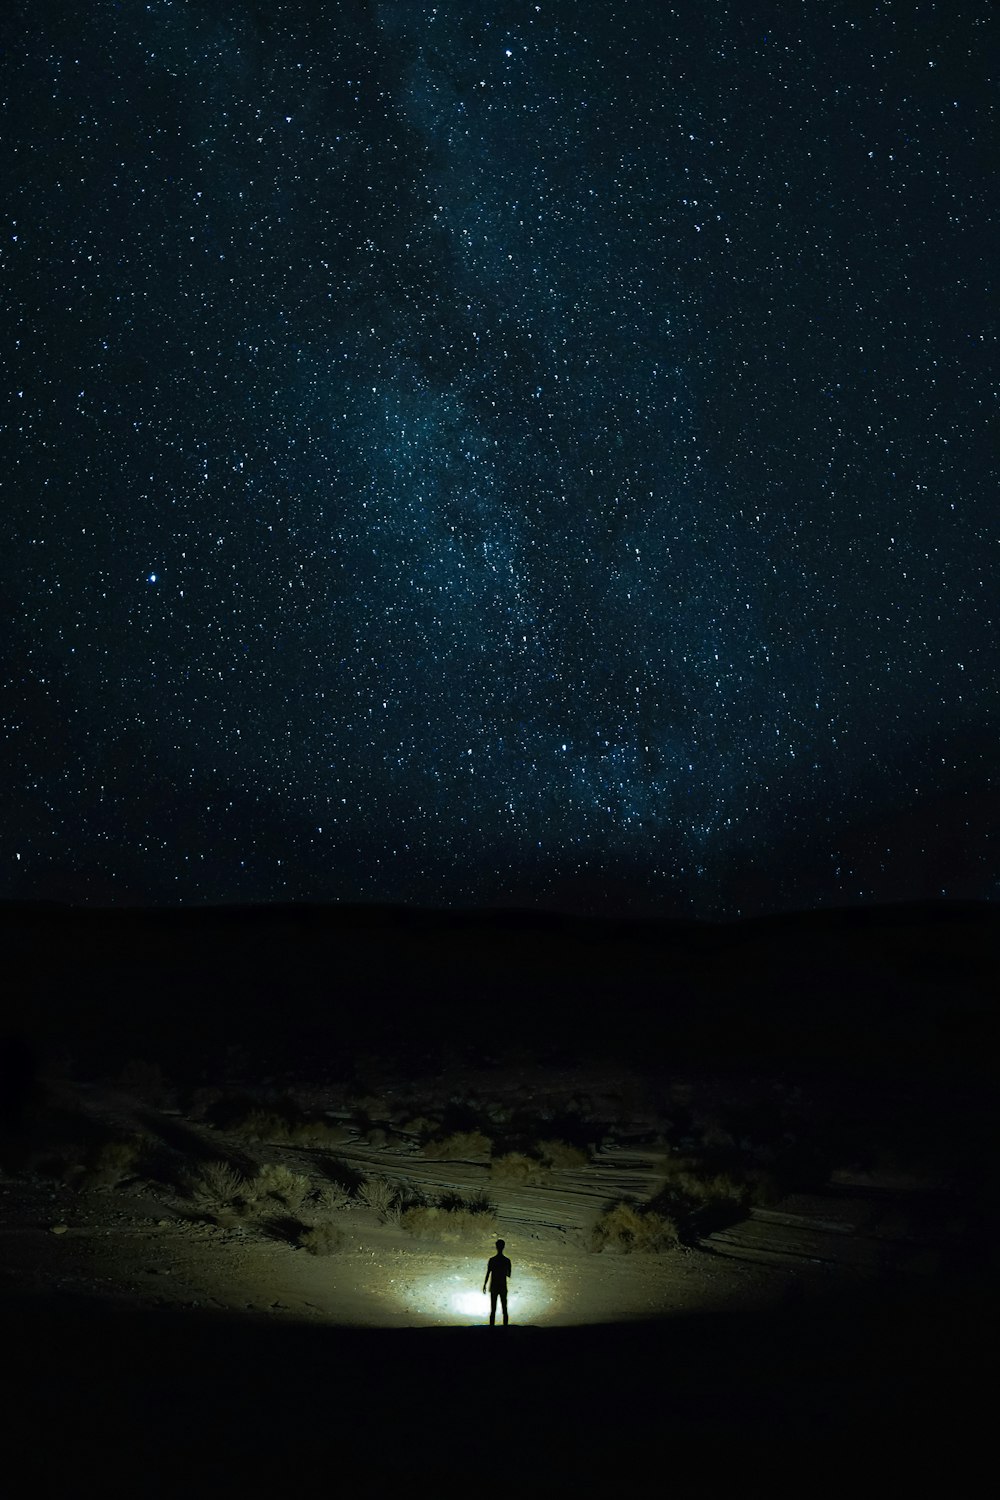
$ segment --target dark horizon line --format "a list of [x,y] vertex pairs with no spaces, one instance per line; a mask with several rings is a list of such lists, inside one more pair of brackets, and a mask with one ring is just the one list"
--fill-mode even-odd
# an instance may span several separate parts
[[731,928],[792,923],[815,918],[869,921],[878,916],[992,914],[1000,902],[986,897],[924,897],[831,903],[721,916],[632,914],[612,909],[605,911],[512,902],[436,904],[420,902],[307,898],[185,901],[146,900],[92,901],[53,897],[0,897],[0,915],[36,912],[84,914],[196,915],[254,913],[305,913],[382,914],[388,917],[502,921],[517,919],[536,925],[597,923],[605,927],[694,929]]

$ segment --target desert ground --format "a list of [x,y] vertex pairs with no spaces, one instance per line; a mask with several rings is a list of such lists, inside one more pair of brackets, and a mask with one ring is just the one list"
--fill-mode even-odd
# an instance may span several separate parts
[[[920,990],[912,975],[928,973],[927,921],[901,936],[837,931],[823,939],[841,969],[809,984],[810,1019],[789,1024],[788,971],[801,979],[801,942],[786,932],[720,963],[707,936],[623,951],[621,930],[604,949],[505,921],[499,938],[413,944],[395,917],[353,934],[312,915],[261,936],[267,917],[226,917],[221,941],[134,916],[131,926],[51,913],[8,924],[8,952],[20,947],[22,1012],[7,1041],[0,1214],[0,1288],[13,1386],[7,1417],[38,1489],[96,1474],[107,1493],[266,1493],[320,1482],[378,1494],[400,1483],[441,1490],[504,1481],[527,1493],[695,1474],[707,1488],[769,1468],[771,1488],[794,1487],[807,1454],[811,1487],[823,1487],[836,1467],[896,1477],[942,1461],[957,1475],[988,1421],[978,1369],[992,1344],[994,1187],[985,1150],[992,1100],[990,932],[935,934],[937,954],[951,941],[960,955]],[[508,1327],[489,1328],[483,1273],[498,1236],[512,1261]],[[868,967],[873,952],[903,978],[882,1007]],[[868,988],[832,1012],[826,997],[864,971]],[[867,1006],[867,1031],[844,1036]],[[289,976],[278,1008],[273,976]],[[738,1009],[731,978],[757,1022]]]

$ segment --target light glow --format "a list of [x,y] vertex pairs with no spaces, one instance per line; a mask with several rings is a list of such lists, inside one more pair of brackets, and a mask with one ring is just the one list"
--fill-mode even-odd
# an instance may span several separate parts
[[[437,1323],[488,1323],[491,1299],[482,1290],[482,1267],[478,1261],[464,1268],[458,1268],[408,1282],[400,1291],[407,1310]],[[510,1323],[536,1323],[552,1310],[553,1299],[550,1290],[540,1278],[519,1270],[508,1287],[508,1310]],[[502,1317],[498,1304],[497,1319]]]

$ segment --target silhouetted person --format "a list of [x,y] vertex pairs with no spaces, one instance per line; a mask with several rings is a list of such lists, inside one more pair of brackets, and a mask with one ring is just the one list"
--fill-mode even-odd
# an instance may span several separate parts
[[511,1261],[502,1253],[506,1242],[502,1239],[497,1239],[496,1244],[497,1254],[488,1261],[483,1288],[484,1294],[489,1283],[490,1295],[490,1326],[495,1326],[496,1306],[498,1298],[501,1302],[503,1325],[508,1325],[507,1285],[511,1275]]

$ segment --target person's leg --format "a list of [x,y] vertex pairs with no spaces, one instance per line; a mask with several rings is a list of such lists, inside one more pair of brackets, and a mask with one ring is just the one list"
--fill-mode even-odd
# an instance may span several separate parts
[[503,1325],[508,1325],[507,1295],[506,1286],[500,1293]]
[[495,1325],[496,1306],[498,1293],[491,1287],[490,1294],[490,1327]]

